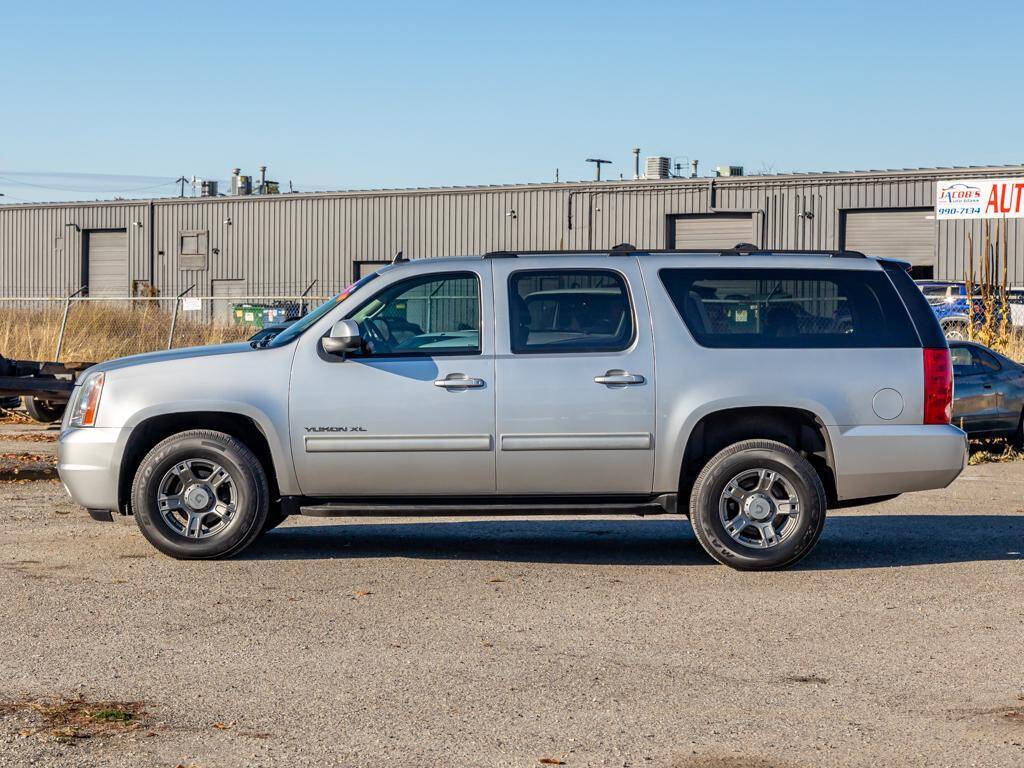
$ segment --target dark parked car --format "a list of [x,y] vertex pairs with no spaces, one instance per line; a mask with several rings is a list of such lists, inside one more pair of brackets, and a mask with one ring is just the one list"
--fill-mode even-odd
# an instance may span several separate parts
[[953,424],[960,427],[972,437],[995,436],[1012,437],[1021,442],[1022,411],[1024,407],[1024,366],[980,344],[962,341],[950,341],[950,348],[954,379]]
[[264,346],[277,335],[295,322],[298,317],[284,322],[266,326],[260,329],[249,338],[249,342],[255,346]]

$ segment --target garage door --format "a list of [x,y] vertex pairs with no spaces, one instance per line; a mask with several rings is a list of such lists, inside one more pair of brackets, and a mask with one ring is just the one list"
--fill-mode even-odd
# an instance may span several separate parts
[[227,324],[234,322],[234,305],[241,302],[241,298],[247,295],[246,281],[241,279],[213,279],[212,284],[212,295],[214,299],[212,316],[216,322]]
[[756,243],[751,214],[722,214],[674,216],[674,247],[682,249],[730,249],[741,243]]
[[934,215],[931,208],[879,211],[845,211],[844,216],[844,239],[842,247],[851,250],[861,251],[867,255],[900,259],[908,261],[916,268],[934,268],[936,260],[936,244],[935,221],[927,217]]
[[87,275],[88,294],[92,297],[126,297],[129,293],[129,282],[127,232],[123,231],[86,232]]

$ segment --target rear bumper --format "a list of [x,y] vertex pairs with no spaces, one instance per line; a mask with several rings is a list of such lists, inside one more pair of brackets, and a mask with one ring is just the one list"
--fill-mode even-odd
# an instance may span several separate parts
[[967,461],[967,436],[963,431],[950,425],[871,425],[873,426],[828,427],[836,469],[837,495],[840,500],[864,498],[946,487],[963,471]]
[[119,441],[122,430],[115,428],[93,428],[66,428],[62,431],[58,447],[58,473],[69,494],[76,503],[91,510],[118,510],[118,477],[121,451]]

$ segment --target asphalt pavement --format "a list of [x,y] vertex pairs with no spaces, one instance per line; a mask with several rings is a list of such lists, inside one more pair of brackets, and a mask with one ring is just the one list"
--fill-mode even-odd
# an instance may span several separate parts
[[0,766],[637,766],[715,768],[821,766],[1024,766],[1024,463],[971,466],[951,488],[832,513],[817,550],[796,569],[777,573],[738,573],[713,563],[701,550],[684,518],[424,519],[291,519],[235,560],[179,563],[153,551],[130,521],[97,524],[71,504],[57,481],[0,482]]

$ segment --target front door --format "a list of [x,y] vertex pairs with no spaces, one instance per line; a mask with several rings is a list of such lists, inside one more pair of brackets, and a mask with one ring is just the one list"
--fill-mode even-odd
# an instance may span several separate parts
[[402,270],[384,274],[373,283],[378,292],[347,316],[358,322],[367,350],[342,359],[300,345],[294,361],[290,398],[291,445],[301,492],[309,496],[494,494],[495,486],[494,433],[494,369],[490,264],[483,260],[456,271],[418,272],[402,278]]
[[611,257],[597,267],[592,257],[559,257],[555,268],[551,258],[537,256],[494,260],[495,333],[497,397],[497,490],[503,494],[647,494],[653,486],[655,424],[654,359],[648,309],[635,256]]

